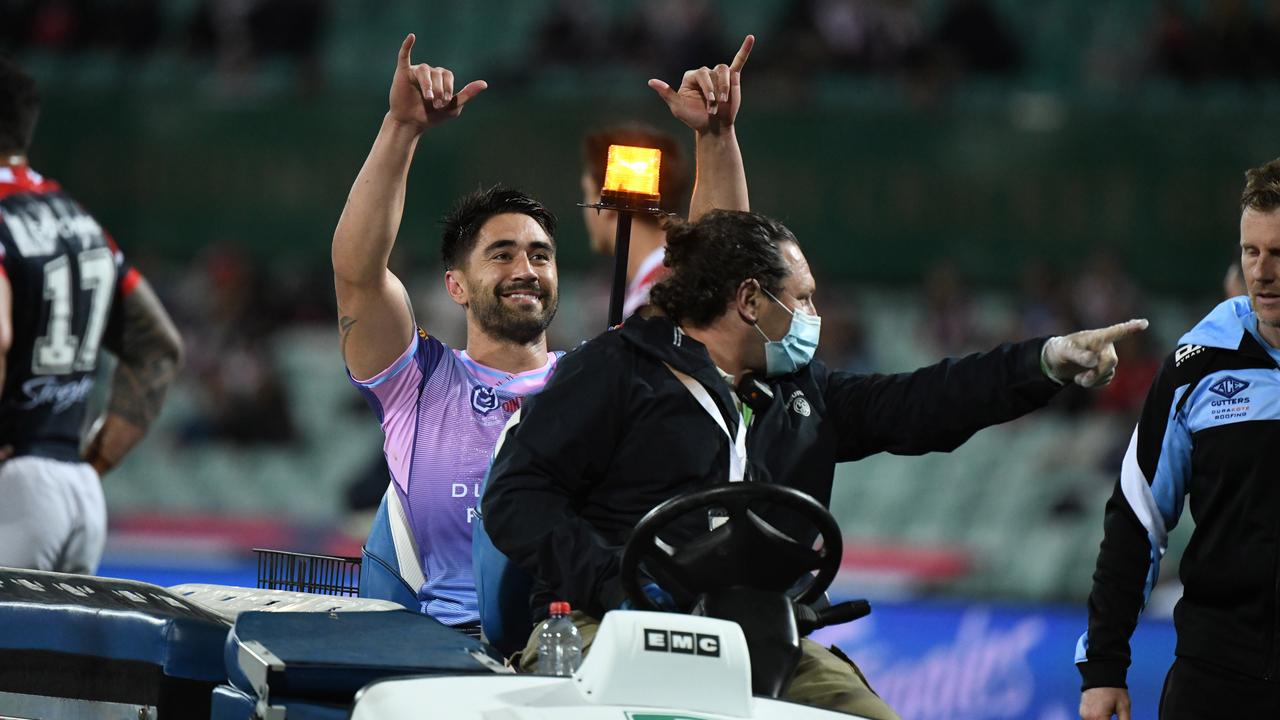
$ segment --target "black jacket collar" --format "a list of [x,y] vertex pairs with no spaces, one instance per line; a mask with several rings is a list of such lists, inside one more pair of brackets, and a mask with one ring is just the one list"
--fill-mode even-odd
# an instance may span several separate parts
[[678,326],[665,316],[657,315],[647,317],[633,316],[627,320],[620,330],[622,340],[637,349],[641,354],[668,365],[691,376],[709,390],[727,421],[731,431],[736,431],[739,414],[731,396],[729,387],[714,364],[705,345],[684,333]]

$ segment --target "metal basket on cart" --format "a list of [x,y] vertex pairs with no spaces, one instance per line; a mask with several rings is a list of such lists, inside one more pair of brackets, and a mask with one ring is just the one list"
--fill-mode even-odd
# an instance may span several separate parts
[[284,551],[254,548],[258,560],[257,587],[261,589],[285,590],[339,596],[358,596],[361,565],[361,558]]

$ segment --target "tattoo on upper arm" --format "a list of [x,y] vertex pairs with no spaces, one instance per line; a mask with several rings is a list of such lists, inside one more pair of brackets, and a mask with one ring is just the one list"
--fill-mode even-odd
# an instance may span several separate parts
[[346,350],[350,332],[357,321],[353,316],[342,315],[339,320],[341,340],[340,352],[345,362],[347,355]]
[[113,378],[109,410],[145,430],[158,415],[168,388],[176,378],[182,363],[182,344],[180,335],[152,289],[145,282],[140,284],[124,300],[124,320],[119,355],[120,361]]
[[[358,319],[352,316],[344,314],[344,310],[339,306],[339,325],[341,342],[340,347],[340,352],[345,362],[347,359],[347,347],[349,338],[354,325],[358,323]],[[411,301],[410,296],[407,289],[402,288],[404,302],[411,319],[411,326],[416,333],[417,326]]]

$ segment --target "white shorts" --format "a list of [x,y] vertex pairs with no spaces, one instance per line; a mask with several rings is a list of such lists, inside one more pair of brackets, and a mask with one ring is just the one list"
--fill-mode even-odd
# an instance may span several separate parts
[[21,456],[0,463],[0,566],[85,574],[95,574],[103,553],[106,536],[106,508],[100,477],[88,463],[73,463],[32,456]]

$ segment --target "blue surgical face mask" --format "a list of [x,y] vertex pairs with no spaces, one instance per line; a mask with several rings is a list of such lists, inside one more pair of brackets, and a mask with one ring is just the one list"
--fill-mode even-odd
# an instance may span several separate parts
[[813,358],[819,342],[821,318],[798,309],[794,311],[788,308],[770,293],[762,288],[762,291],[791,314],[792,320],[788,331],[781,340],[775,341],[768,338],[756,323],[755,327],[765,340],[765,376],[775,377],[796,372],[809,364]]

